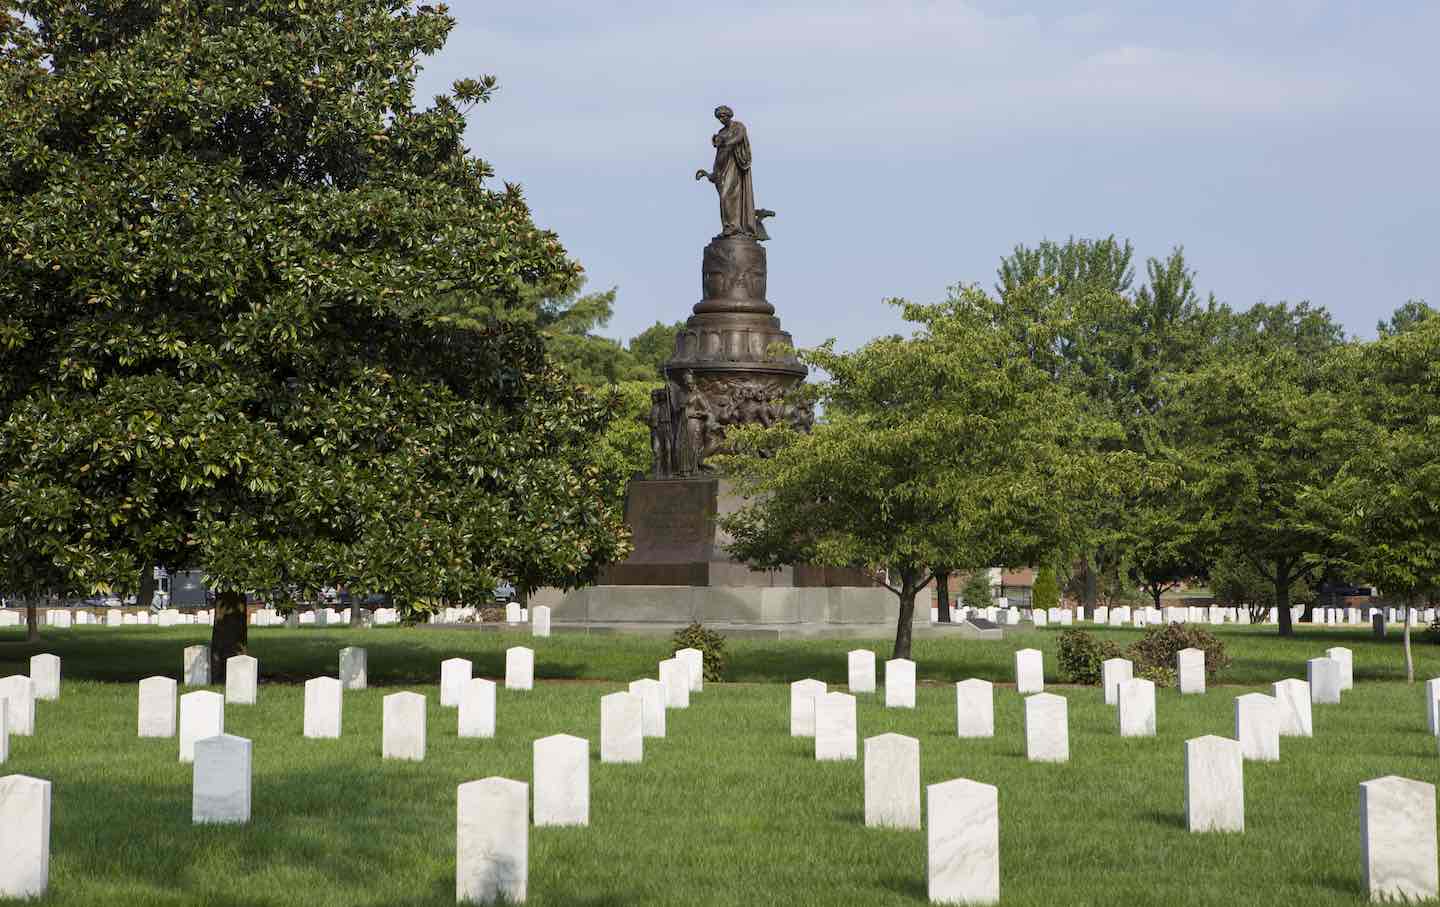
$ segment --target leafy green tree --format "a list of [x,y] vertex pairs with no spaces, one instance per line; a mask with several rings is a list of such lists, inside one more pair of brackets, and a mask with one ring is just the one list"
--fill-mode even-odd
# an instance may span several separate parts
[[664,364],[674,353],[677,334],[686,327],[683,320],[668,325],[658,321],[640,334],[630,339],[627,350],[639,364],[650,370],[649,378],[658,379],[663,375],[662,368]]
[[608,324],[613,314],[617,290],[613,288],[605,292],[582,294],[576,285],[563,285],[535,293],[533,302],[538,326],[545,337],[548,351],[553,360],[578,383],[591,387],[630,381],[654,380],[655,375],[616,340],[596,334],[595,330]]
[[1393,313],[1390,319],[1377,322],[1377,332],[1381,339],[1403,333],[1416,327],[1437,314],[1435,310],[1424,301],[1416,299],[1407,302]]
[[993,603],[991,592],[990,575],[988,568],[978,568],[971,571],[967,576],[961,591],[961,599],[965,607],[974,610],[991,607]]
[[1240,553],[1273,585],[1281,635],[1293,635],[1290,610],[1292,589],[1298,580],[1312,585],[1339,551],[1312,491],[1331,481],[1348,456],[1355,439],[1352,427],[1335,415],[1341,412],[1346,384],[1329,365],[1343,349],[1343,332],[1324,309],[1281,304],[1260,306],[1231,318],[1220,335],[1225,352],[1186,380],[1175,399],[1175,417],[1187,426],[1190,475],[1209,530],[1228,547]]
[[[1355,435],[1342,468],[1310,489],[1309,504],[1322,508],[1323,524],[1335,528],[1333,539],[1345,553],[1344,560],[1384,592],[1407,600],[1440,585],[1440,433],[1440,319],[1427,316],[1412,319],[1403,329],[1383,333],[1378,341],[1347,350],[1347,361],[1336,363],[1337,382],[1350,390],[1334,413]],[[1407,606],[1406,647],[1407,676],[1413,681]]]
[[496,90],[493,77],[462,80],[423,110],[412,103],[418,60],[439,50],[455,24],[444,5],[415,8],[404,0],[298,0],[229,4],[189,0],[4,0],[0,17],[0,249],[0,589],[66,592],[127,588],[145,565],[201,566],[219,593],[211,647],[217,675],[246,642],[245,589],[313,589],[339,581],[357,593],[391,591],[401,603],[476,592],[500,576],[526,583],[578,584],[626,551],[626,534],[593,443],[614,415],[615,401],[582,392],[549,364],[525,306],[535,287],[576,286],[579,272],[553,235],[535,228],[518,187],[489,188],[490,168],[463,147],[464,112]]
[[1041,610],[1048,610],[1058,606],[1060,598],[1060,591],[1054,567],[1042,566],[1037,572],[1032,589],[1031,598],[1032,607]]
[[[1217,601],[1248,609],[1253,622],[1261,622],[1265,613],[1276,606],[1276,592],[1273,580],[1242,552],[1231,549],[1222,549],[1215,556],[1209,575],[1209,587]],[[1292,603],[1309,601],[1313,594],[1310,585],[1300,578],[1293,579],[1286,598]]]
[[909,657],[915,596],[944,565],[1024,563],[1053,548],[1073,526],[1074,501],[1103,492],[1112,472],[1109,460],[1093,455],[1092,434],[1105,428],[1087,420],[1073,395],[1023,355],[1014,336],[995,326],[1004,304],[968,288],[935,307],[900,303],[906,319],[918,325],[913,338],[882,337],[851,353],[836,352],[830,343],[802,354],[829,379],[811,386],[827,417],[808,435],[782,428],[734,432],[740,455],[723,461],[748,504],[723,522],[734,538],[733,553],[759,567],[807,563],[868,569],[900,600],[894,657]]
[[1174,460],[1177,449],[1166,413],[1174,377],[1204,358],[1217,309],[1214,299],[1202,304],[1194,287],[1194,276],[1179,248],[1163,260],[1146,260],[1146,284],[1134,291],[1133,247],[1112,237],[1099,240],[1070,240],[1064,243],[1044,242],[1034,249],[1019,247],[1001,263],[998,290],[1007,307],[1000,320],[1021,342],[1034,362],[1073,390],[1094,417],[1120,425],[1119,433],[1105,437],[1097,453],[1127,452],[1144,465],[1128,493],[1078,503],[1085,511],[1079,531],[1058,551],[1068,563],[1072,557],[1081,563],[1079,592],[1087,611],[1094,609],[1107,576],[1117,580],[1124,563],[1157,562],[1141,529],[1160,528],[1169,531],[1186,525],[1185,500],[1176,494],[1180,472]]

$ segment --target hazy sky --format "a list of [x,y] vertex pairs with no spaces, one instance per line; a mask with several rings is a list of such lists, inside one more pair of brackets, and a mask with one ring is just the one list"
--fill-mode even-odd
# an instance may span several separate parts
[[470,115],[469,145],[504,179],[523,185],[538,223],[556,231],[598,289],[619,286],[617,313],[606,333],[626,339],[655,321],[684,318],[700,296],[700,250],[719,227],[715,190],[692,175],[712,163],[713,106],[728,103],[751,132],[757,205],[778,211],[769,225],[769,299],[802,347],[835,336],[846,348],[901,327],[884,298],[937,301],[958,281],[993,286],[997,261],[1015,245],[1071,236],[1128,236],[1142,260],[1183,244],[1203,290],[1238,308],[1260,301],[1307,300],[1329,307],[1353,333],[1372,335],[1375,322],[1411,297],[1440,304],[1440,3],[1435,0],[1140,2],[846,2],[838,0],[731,0],[721,3],[579,0],[453,0],[460,24],[442,55],[429,61],[419,89],[428,98],[458,77],[495,73],[502,90]]

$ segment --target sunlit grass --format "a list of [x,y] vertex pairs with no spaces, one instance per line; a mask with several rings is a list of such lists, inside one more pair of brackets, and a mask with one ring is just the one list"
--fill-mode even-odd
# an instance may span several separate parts
[[[254,811],[248,827],[191,827],[190,766],[177,763],[177,741],[135,738],[136,687],[129,680],[157,672],[178,676],[181,648],[204,635],[200,628],[95,630],[48,633],[42,649],[62,654],[66,679],[60,702],[37,704],[37,736],[12,739],[12,758],[0,771],[27,773],[53,781],[52,904],[378,905],[454,903],[454,797],[457,784],[494,774],[529,781],[532,740],[562,731],[592,742],[590,828],[531,830],[530,903],[547,905],[916,904],[925,900],[925,833],[865,829],[862,763],[815,763],[811,741],[788,737],[788,690],[780,683],[709,683],[686,711],[670,712],[667,739],[648,740],[642,765],[599,764],[599,697],[653,671],[668,649],[664,639],[431,631],[263,630],[251,636],[263,677],[257,706],[227,708],[226,730],[254,740]],[[1032,765],[1024,759],[1022,699],[1010,688],[997,688],[995,739],[955,739],[953,680],[974,675],[1007,682],[1012,649],[1031,643],[1047,650],[1047,674],[1053,682],[1052,631],[1016,634],[1002,643],[917,640],[920,687],[915,710],[886,710],[882,693],[860,697],[860,736],[896,731],[920,738],[924,784],[964,776],[999,786],[1003,904],[1025,905],[1362,903],[1357,785],[1388,773],[1435,782],[1437,745],[1427,731],[1422,688],[1393,680],[1403,670],[1398,644],[1330,630],[1283,642],[1259,628],[1224,634],[1236,659],[1229,685],[1183,699],[1170,689],[1158,693],[1158,738],[1122,740],[1097,688],[1060,687],[1070,702],[1071,763]],[[1192,836],[1183,829],[1183,740],[1205,733],[1232,734],[1234,696],[1304,672],[1304,661],[1339,643],[1355,650],[1357,686],[1339,706],[1316,706],[1314,739],[1283,738],[1280,764],[1246,764],[1246,834]],[[533,644],[540,683],[532,693],[499,691],[497,738],[459,740],[455,712],[438,706],[438,661],[456,654],[475,660],[477,675],[500,677],[505,646]],[[302,738],[302,688],[286,680],[335,671],[336,652],[347,643],[369,646],[371,679],[388,687],[346,694],[342,740]],[[735,676],[782,681],[813,675],[843,688],[848,641],[767,643],[731,641]],[[381,761],[381,696],[405,687],[429,697],[429,749],[423,764]],[[23,669],[31,648],[0,644],[0,676]],[[1416,644],[1419,678],[1440,672],[1433,646]]]

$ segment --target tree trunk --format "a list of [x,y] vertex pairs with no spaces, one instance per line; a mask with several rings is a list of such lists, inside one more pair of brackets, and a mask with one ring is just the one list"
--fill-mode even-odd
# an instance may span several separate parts
[[1095,567],[1092,561],[1092,556],[1088,553],[1083,560],[1084,582],[1082,606],[1084,619],[1093,620],[1098,597],[1098,582]]
[[952,622],[950,609],[948,584],[950,576],[950,571],[937,571],[936,576],[938,599],[938,623],[948,623]]
[[350,619],[349,623],[351,628],[359,628],[363,627],[362,611],[361,602],[353,593],[349,593],[350,603]]
[[140,575],[137,596],[137,607],[143,611],[148,612],[151,608],[153,603],[156,585],[154,576],[156,565],[152,564],[146,564]]
[[246,602],[243,592],[222,592],[216,594],[210,648],[211,670],[211,683],[223,684],[225,680],[225,665],[227,658],[247,653],[248,641],[248,619]]
[[1155,609],[1160,611],[1163,591],[1159,586],[1154,586],[1151,591]]
[[38,607],[37,602],[35,598],[28,598],[26,605],[26,624],[27,628],[26,637],[26,642],[37,642],[39,638]]
[[1407,596],[1405,604],[1404,637],[1404,655],[1407,678],[1407,683],[1414,684],[1414,671],[1411,644],[1411,598]]
[[908,573],[903,575],[899,596],[899,612],[896,635],[892,657],[896,659],[903,658],[909,660],[911,656],[912,626],[917,588],[914,575]]
[[1278,636],[1294,636],[1294,630],[1290,606],[1290,594],[1291,578],[1288,565],[1277,564],[1275,575],[1275,601],[1277,610],[1278,630]]

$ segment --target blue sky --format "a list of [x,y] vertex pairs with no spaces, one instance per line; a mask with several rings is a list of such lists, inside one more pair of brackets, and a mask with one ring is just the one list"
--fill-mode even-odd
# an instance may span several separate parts
[[502,86],[494,101],[471,112],[468,142],[504,179],[523,185],[538,223],[556,231],[597,289],[618,286],[617,312],[606,333],[625,339],[654,322],[684,318],[699,297],[700,252],[719,226],[714,190],[692,174],[711,162],[712,107],[728,103],[751,132],[757,205],[771,208],[769,298],[800,346],[836,337],[844,348],[903,327],[883,299],[940,300],[959,281],[993,286],[997,260],[1019,242],[1114,234],[1132,239],[1141,259],[1183,244],[1202,290],[1242,309],[1258,301],[1307,300],[1329,307],[1353,333],[1372,335],[1375,322],[1411,297],[1440,304],[1440,6],[1436,0],[1139,2],[854,2],[810,0],[717,3],[457,0],[450,5],[460,24],[444,51],[427,63],[419,94],[428,98],[458,77],[493,73]]

